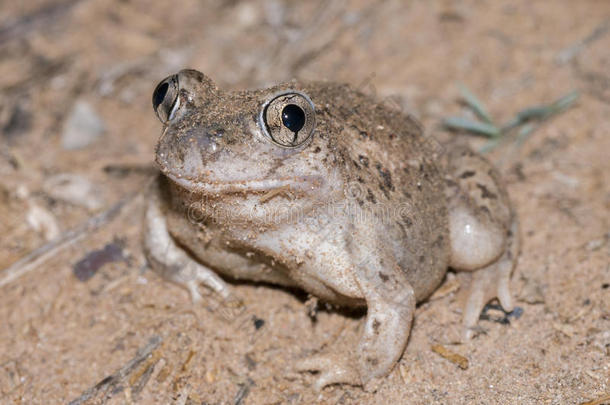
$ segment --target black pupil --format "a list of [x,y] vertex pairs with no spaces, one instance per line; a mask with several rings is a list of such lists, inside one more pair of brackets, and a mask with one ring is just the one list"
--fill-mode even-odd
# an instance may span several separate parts
[[304,127],[306,118],[303,109],[297,105],[293,104],[289,104],[283,108],[282,113],[282,121],[285,126],[291,131],[295,133],[299,131]]
[[153,102],[155,109],[162,103],[168,90],[169,86],[167,82],[164,82],[164,83],[157,87],[157,88],[154,93],[153,100]]

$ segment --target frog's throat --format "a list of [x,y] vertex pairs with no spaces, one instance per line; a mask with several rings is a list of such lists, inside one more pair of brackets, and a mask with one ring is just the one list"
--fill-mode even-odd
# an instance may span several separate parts
[[220,181],[207,182],[179,176],[169,173],[163,173],[168,177],[176,184],[194,193],[209,194],[250,193],[262,193],[280,189],[287,189],[306,192],[317,191],[322,191],[325,183],[323,176],[293,176],[281,178],[258,180],[254,179],[244,180]]

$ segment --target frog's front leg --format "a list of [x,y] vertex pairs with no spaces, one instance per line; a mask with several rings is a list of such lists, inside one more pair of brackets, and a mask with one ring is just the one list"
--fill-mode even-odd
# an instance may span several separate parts
[[363,384],[367,384],[371,380],[375,378],[385,376],[399,360],[403,353],[407,343],[415,310],[416,302],[414,291],[401,270],[397,266],[393,271],[385,272],[381,271],[371,277],[360,277],[359,281],[366,291],[365,295],[368,307],[364,331],[358,346],[358,355],[360,376]]
[[[375,378],[387,375],[402,355],[407,342],[415,309],[416,300],[413,289],[405,277],[403,272],[389,255],[376,255],[381,252],[378,249],[372,257],[360,257],[360,251],[354,254],[358,259],[354,268],[356,280],[365,299],[368,308],[363,331],[357,350],[352,356],[340,356],[333,354],[321,354],[301,361],[297,366],[298,371],[319,370],[320,374],[315,384],[316,390],[321,390],[324,386],[336,383],[343,383],[365,386]],[[355,242],[354,248],[360,250],[357,246],[363,245]],[[367,246],[373,246],[374,242],[369,240]]]
[[158,182],[154,182],[145,215],[144,248],[146,256],[152,268],[164,278],[185,288],[189,291],[192,300],[196,302],[202,300],[198,288],[200,282],[220,295],[224,299],[229,298],[231,294],[230,287],[212,270],[199,263],[189,256],[174,240],[168,230],[162,207],[161,193],[158,189]]

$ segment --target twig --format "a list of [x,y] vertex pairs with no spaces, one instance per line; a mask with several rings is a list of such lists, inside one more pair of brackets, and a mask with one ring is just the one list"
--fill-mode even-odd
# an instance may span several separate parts
[[31,271],[44,262],[55,256],[68,247],[74,244],[85,236],[92,233],[108,223],[118,216],[127,205],[135,199],[141,192],[136,192],[121,200],[117,203],[107,210],[91,218],[76,228],[65,233],[58,238],[36,249],[4,270],[0,271],[0,288],[12,282]]
[[140,367],[153,353],[159,347],[163,339],[159,336],[154,336],[149,339],[147,345],[137,351],[136,356],[127,363],[115,373],[105,378],[92,387],[88,389],[79,397],[70,402],[69,405],[79,405],[87,403],[90,400],[95,400],[97,404],[103,404],[115,394],[124,390],[126,384],[133,394],[139,393],[143,388],[152,373],[154,367],[158,360],[158,356],[154,356],[144,367]]
[[58,4],[50,4],[20,18],[19,19],[0,28],[0,44],[12,39],[20,37],[32,31],[39,29],[41,25],[49,23],[57,23],[60,17],[67,13],[69,11],[82,0],[69,0]]
[[581,403],[580,405],[602,405],[610,402],[610,394],[604,394],[603,396],[594,400],[589,401]]
[[234,399],[234,405],[241,405],[246,397],[250,391],[251,387],[254,385],[254,381],[252,379],[248,378],[245,383],[241,384],[239,384],[240,388],[237,393]]
[[586,37],[575,44],[571,46],[560,51],[556,58],[556,61],[561,64],[568,62],[578,55],[586,46],[599,39],[605,35],[610,29],[610,20],[605,20],[599,25]]
[[469,363],[468,359],[465,357],[450,350],[439,344],[435,344],[431,346],[432,351],[438,354],[444,358],[452,362],[457,365],[464,370],[468,369]]

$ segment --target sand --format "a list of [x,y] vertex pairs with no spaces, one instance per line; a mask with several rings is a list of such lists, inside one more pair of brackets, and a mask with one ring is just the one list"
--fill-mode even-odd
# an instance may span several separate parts
[[[25,268],[0,271],[0,404],[66,404],[101,382],[86,404],[558,404],[603,403],[610,393],[610,3],[604,1],[410,1],[365,2],[195,1],[42,0],[26,2],[3,2],[0,23],[0,270],[126,199],[126,203],[98,229],[91,225],[78,239]],[[151,93],[159,79],[184,67],[198,68],[226,89],[256,88],[296,77],[348,82],[415,115],[424,125],[428,136],[443,138],[460,135],[478,149],[487,141],[482,137],[446,133],[439,123],[447,116],[474,116],[460,101],[459,82],[478,95],[498,122],[507,122],[518,110],[552,101],[576,89],[581,96],[572,108],[548,120],[518,144],[512,138],[487,154],[502,172],[522,224],[522,253],[511,283],[521,317],[508,317],[490,307],[474,340],[459,344],[462,277],[448,276],[440,294],[418,306],[408,346],[400,362],[375,390],[367,392],[358,387],[332,386],[317,394],[311,387],[316,375],[296,373],[292,367],[299,358],[325,350],[347,352],[356,346],[363,317],[323,308],[312,319],[304,294],[260,285],[234,285],[244,307],[227,309],[208,293],[203,304],[191,304],[187,292],[163,281],[147,267],[141,248],[142,191],[153,173],[153,149],[161,128],[151,108]],[[91,120],[85,143],[68,150],[63,137],[75,107],[84,103],[100,121]],[[79,175],[92,189],[68,199],[54,175]],[[468,362],[466,369],[439,354],[439,346]],[[81,260],[106,261],[87,267]],[[108,255],[91,253],[106,248]]]

